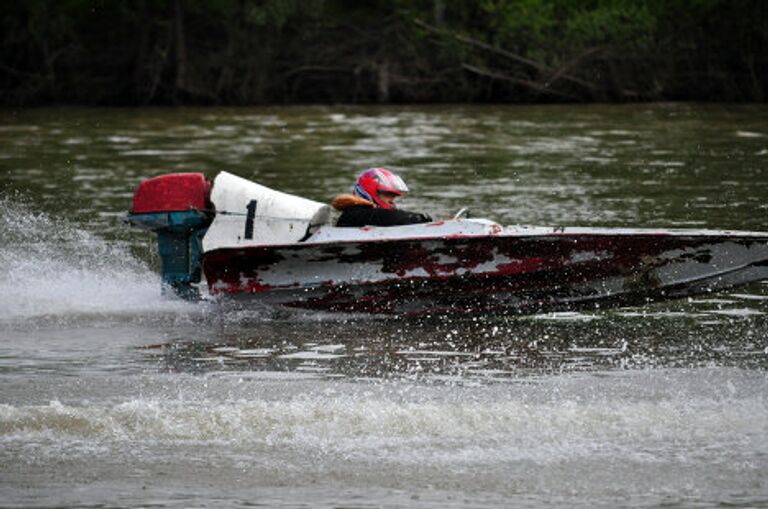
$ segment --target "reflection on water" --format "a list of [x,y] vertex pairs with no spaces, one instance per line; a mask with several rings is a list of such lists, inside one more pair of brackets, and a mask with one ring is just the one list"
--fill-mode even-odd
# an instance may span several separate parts
[[255,315],[246,313],[218,314],[220,328],[207,334],[202,342],[179,336],[166,343],[142,347],[148,360],[153,358],[159,371],[206,373],[231,373],[277,371],[305,373],[321,378],[406,379],[428,382],[463,383],[512,382],[524,378],[585,371],[669,367],[733,366],[764,369],[768,366],[768,319],[768,284],[749,288],[756,293],[725,295],[723,299],[697,299],[689,303],[657,304],[649,307],[591,313],[557,313],[527,317],[493,317],[414,319],[395,320],[360,317],[319,319],[300,315],[280,317],[281,311]]

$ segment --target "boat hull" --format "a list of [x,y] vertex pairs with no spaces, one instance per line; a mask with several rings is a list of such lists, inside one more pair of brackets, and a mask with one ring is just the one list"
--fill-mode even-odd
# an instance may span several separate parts
[[254,299],[267,304],[319,310],[414,315],[418,314],[481,312],[505,312],[528,313],[593,306],[627,305],[704,293],[768,278],[768,236],[709,233],[671,234],[667,232],[612,232],[605,230],[569,232],[565,230],[533,234],[520,233],[450,238],[425,238],[314,243],[218,249],[204,254],[203,267],[211,294],[239,299]]

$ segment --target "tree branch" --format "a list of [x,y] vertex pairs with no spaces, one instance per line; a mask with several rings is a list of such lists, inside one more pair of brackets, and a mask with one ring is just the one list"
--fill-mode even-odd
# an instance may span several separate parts
[[573,100],[578,98],[573,95],[558,91],[548,87],[547,85],[542,85],[536,82],[531,81],[518,78],[492,71],[468,64],[464,63],[463,62],[462,67],[467,70],[476,74],[521,85],[536,91],[556,96]]
[[[443,34],[447,34],[459,41],[469,45],[475,46],[536,69],[537,71],[561,78],[587,88],[593,89],[597,88],[595,85],[581,79],[565,73],[565,69],[561,67],[560,70],[555,70],[550,67],[535,61],[513,53],[503,49],[466,36],[432,26],[420,20],[417,19],[413,21],[418,25],[434,33]],[[579,56],[576,61],[580,60],[584,56]]]

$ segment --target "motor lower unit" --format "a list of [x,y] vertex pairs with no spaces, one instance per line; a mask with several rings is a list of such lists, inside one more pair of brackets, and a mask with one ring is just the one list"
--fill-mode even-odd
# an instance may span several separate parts
[[134,194],[133,205],[125,220],[132,225],[156,233],[158,238],[158,250],[161,260],[161,272],[164,291],[171,290],[176,294],[187,299],[199,299],[199,292],[195,284],[201,282],[201,265],[202,239],[213,218],[213,207],[210,201],[211,184],[202,173],[174,173],[151,178],[142,182]]

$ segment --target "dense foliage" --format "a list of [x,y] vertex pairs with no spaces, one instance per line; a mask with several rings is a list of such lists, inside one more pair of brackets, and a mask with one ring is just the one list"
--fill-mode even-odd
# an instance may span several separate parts
[[2,2],[0,17],[0,104],[13,105],[64,103],[95,104],[245,104],[309,102],[401,102],[472,101],[530,102],[557,101],[697,100],[765,101],[768,96],[768,5],[759,0],[171,0],[28,0]]

